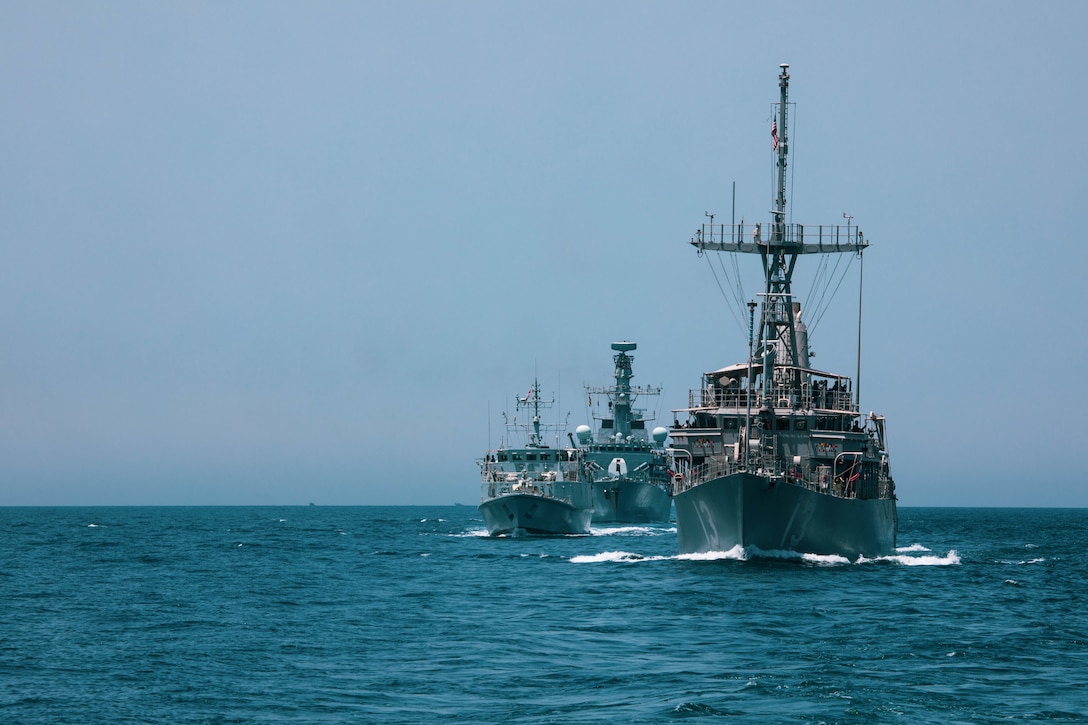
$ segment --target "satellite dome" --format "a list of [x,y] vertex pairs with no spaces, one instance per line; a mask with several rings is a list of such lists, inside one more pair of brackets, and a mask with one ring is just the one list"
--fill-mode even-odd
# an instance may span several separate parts
[[578,426],[575,431],[576,434],[580,443],[584,444],[590,442],[592,435],[591,428],[587,425],[583,424]]
[[652,436],[655,442],[659,443],[663,443],[666,439],[668,435],[668,429],[659,426],[654,428],[652,432]]

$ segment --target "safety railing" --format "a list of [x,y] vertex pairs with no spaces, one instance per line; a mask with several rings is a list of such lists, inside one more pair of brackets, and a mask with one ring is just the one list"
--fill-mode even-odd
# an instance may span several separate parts
[[866,244],[859,228],[854,225],[808,225],[795,223],[777,225],[773,223],[703,224],[698,232],[699,241],[708,244],[724,244],[729,245],[778,243],[796,245],[810,244],[833,252],[841,248],[845,251]]
[[[481,468],[482,481],[520,480],[574,482],[587,480],[584,459],[580,456],[574,460],[557,462],[497,462],[491,454],[477,461]],[[509,468],[512,464],[519,467],[515,469]]]
[[[762,389],[755,389],[750,394],[745,389],[714,387],[688,390],[688,408],[724,408],[745,409],[750,402],[753,409],[757,409],[761,406],[763,398]],[[799,400],[799,407],[805,409],[818,409],[857,413],[858,409],[853,400],[852,392],[848,390],[835,390],[823,388],[813,391],[806,386]],[[792,407],[793,398],[784,391],[782,395],[772,395],[776,403],[781,399],[790,401]]]
[[[754,457],[748,467],[727,457],[714,457],[699,465],[689,468],[686,474],[674,476],[675,493],[679,494],[711,480],[743,471],[756,472],[777,483],[786,483],[838,498],[853,499],[858,497],[859,487],[858,483],[860,468],[856,462],[853,466],[840,461],[835,467],[821,466],[814,471],[803,471],[798,467],[770,457]],[[891,478],[881,473],[876,478],[875,497],[885,499],[894,497],[894,484]]]
[[572,485],[578,481],[551,481],[538,478],[517,477],[512,479],[494,480],[483,479],[482,488],[483,497],[488,499],[516,494],[541,497],[573,503],[573,496]]

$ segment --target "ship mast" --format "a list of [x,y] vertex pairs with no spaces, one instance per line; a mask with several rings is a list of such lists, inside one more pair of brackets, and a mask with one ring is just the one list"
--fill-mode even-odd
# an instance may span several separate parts
[[777,154],[777,194],[774,213],[775,217],[775,239],[781,241],[784,237],[784,229],[786,202],[785,192],[786,186],[788,155],[788,87],[789,81],[788,64],[780,64],[781,72],[779,77],[780,93],[779,116],[779,123],[772,127],[772,136]]
[[783,349],[789,359],[777,362],[793,367],[790,389],[799,391],[801,387],[801,368],[808,368],[808,360],[799,360],[791,285],[797,255],[787,242],[786,213],[786,187],[788,160],[788,93],[789,81],[788,64],[781,64],[779,77],[780,99],[777,118],[772,126],[772,138],[777,157],[777,189],[770,243],[761,251],[765,280],[760,325],[763,335],[759,351],[763,355],[764,371],[764,388],[763,407],[769,409],[775,405],[775,392],[772,383],[777,349]]
[[526,405],[532,408],[532,428],[529,434],[529,442],[528,447],[535,448],[546,448],[541,432],[540,409],[550,407],[554,401],[545,401],[541,399],[539,381],[535,378],[528,394],[524,398],[516,397],[516,410]]
[[633,358],[629,353],[637,349],[637,343],[624,341],[612,343],[611,348],[616,354],[612,357],[615,364],[614,385],[605,387],[586,387],[587,393],[607,395],[612,406],[613,431],[626,437],[632,435],[632,421],[643,419],[641,410],[637,411],[632,406],[639,395],[660,395],[661,389],[657,386],[631,386],[633,376],[632,365]]
[[613,357],[616,365],[615,374],[615,395],[614,408],[615,430],[625,436],[630,434],[631,428],[632,395],[631,380],[633,376],[631,358],[626,352],[636,349],[635,343],[615,343],[610,347],[618,353]]
[[[779,79],[780,95],[771,131],[777,169],[775,194],[771,228],[764,234],[760,225],[731,224],[728,230],[724,224],[703,224],[690,243],[701,252],[706,251],[759,254],[764,272],[764,285],[756,345],[753,363],[762,366],[763,392],[761,407],[771,409],[783,398],[789,398],[792,404],[798,404],[809,363],[805,344],[799,344],[798,335],[799,304],[795,304],[791,286],[798,255],[854,252],[860,254],[869,244],[849,217],[846,225],[807,225],[786,223],[786,191],[789,144],[789,64],[781,64]],[[786,374],[775,375],[775,368],[785,368]]]

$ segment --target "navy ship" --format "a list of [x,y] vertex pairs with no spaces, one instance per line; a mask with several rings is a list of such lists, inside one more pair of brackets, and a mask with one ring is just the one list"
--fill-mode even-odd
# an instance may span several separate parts
[[623,341],[611,344],[615,366],[615,384],[605,387],[585,387],[592,407],[593,395],[602,396],[608,407],[597,404],[598,433],[595,440],[589,425],[581,425],[575,430],[585,454],[592,479],[594,522],[651,523],[669,521],[672,507],[672,481],[664,446],[669,433],[665,427],[654,428],[648,436],[643,412],[633,405],[639,396],[660,395],[660,387],[631,387],[633,352],[637,347],[636,343]]
[[[700,388],[689,393],[688,407],[675,411],[687,419],[670,430],[676,471],[674,500],[680,553],[728,551],[741,546],[748,554],[781,551],[843,556],[852,559],[892,554],[896,545],[897,517],[895,486],[890,470],[884,416],[860,413],[859,391],[849,376],[816,370],[811,366],[807,327],[801,320],[801,305],[791,289],[797,260],[810,255],[845,255],[836,259],[859,260],[869,243],[847,214],[845,225],[805,225],[786,222],[786,192],[788,148],[788,65],[782,64],[779,78],[780,96],[771,131],[776,162],[777,190],[770,225],[703,224],[691,241],[699,253],[758,254],[764,272],[760,303],[747,302],[748,360],[703,373]],[[860,380],[860,326],[861,296],[859,291],[858,376]]]
[[524,397],[516,397],[516,411],[526,416],[525,422],[519,422],[517,416],[506,425],[510,437],[527,436],[525,444],[519,447],[502,442],[498,448],[487,452],[480,463],[482,478],[480,511],[490,536],[588,534],[593,510],[592,496],[584,452],[573,446],[569,448],[549,447],[543,438],[550,429],[560,432],[560,426],[544,426],[540,419],[540,409],[551,407],[553,401],[545,401],[541,398],[539,382],[535,381]]

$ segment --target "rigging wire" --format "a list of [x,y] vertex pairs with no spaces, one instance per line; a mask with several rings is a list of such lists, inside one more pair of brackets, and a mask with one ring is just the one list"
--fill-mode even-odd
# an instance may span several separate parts
[[827,270],[827,255],[819,255],[820,258],[810,284],[808,292],[804,300],[804,309],[808,310],[811,302],[815,309],[816,305],[812,302],[816,297],[816,290],[822,288]]
[[728,296],[723,288],[713,264],[710,260],[708,255],[704,254],[707,258],[708,267],[709,267],[714,277],[716,283],[723,297],[727,303],[726,305],[730,312],[734,320],[743,333],[744,330],[733,306],[731,303]]
[[819,283],[819,294],[814,300],[812,308],[812,313],[810,323],[810,334],[814,329],[822,317],[824,312],[830,304],[828,297],[828,292],[841,264],[842,255],[836,255],[835,264],[833,268],[829,269],[825,263]]
[[736,253],[730,253],[729,256],[733,262],[735,284],[731,279],[720,254],[718,259],[723,275],[727,281],[733,294],[733,300],[736,304],[736,309],[743,314],[744,303],[743,288],[738,267],[736,263]]
[[[815,330],[823,316],[829,308],[832,301],[836,295],[846,275],[852,266],[853,258],[858,255],[851,254],[846,265],[843,269],[831,294],[824,304],[823,299],[826,295],[827,288],[830,287],[830,278],[828,286],[824,288],[824,293],[821,297],[822,308],[818,309],[816,317],[809,329],[810,335]],[[839,259],[836,263],[836,269],[840,266],[841,260],[841,254]],[[831,276],[834,277],[834,271]]]
[[743,287],[738,260],[738,254],[735,253],[730,255],[735,277],[737,281],[738,303],[738,307],[743,317],[743,311],[745,307],[745,302],[746,296]]

